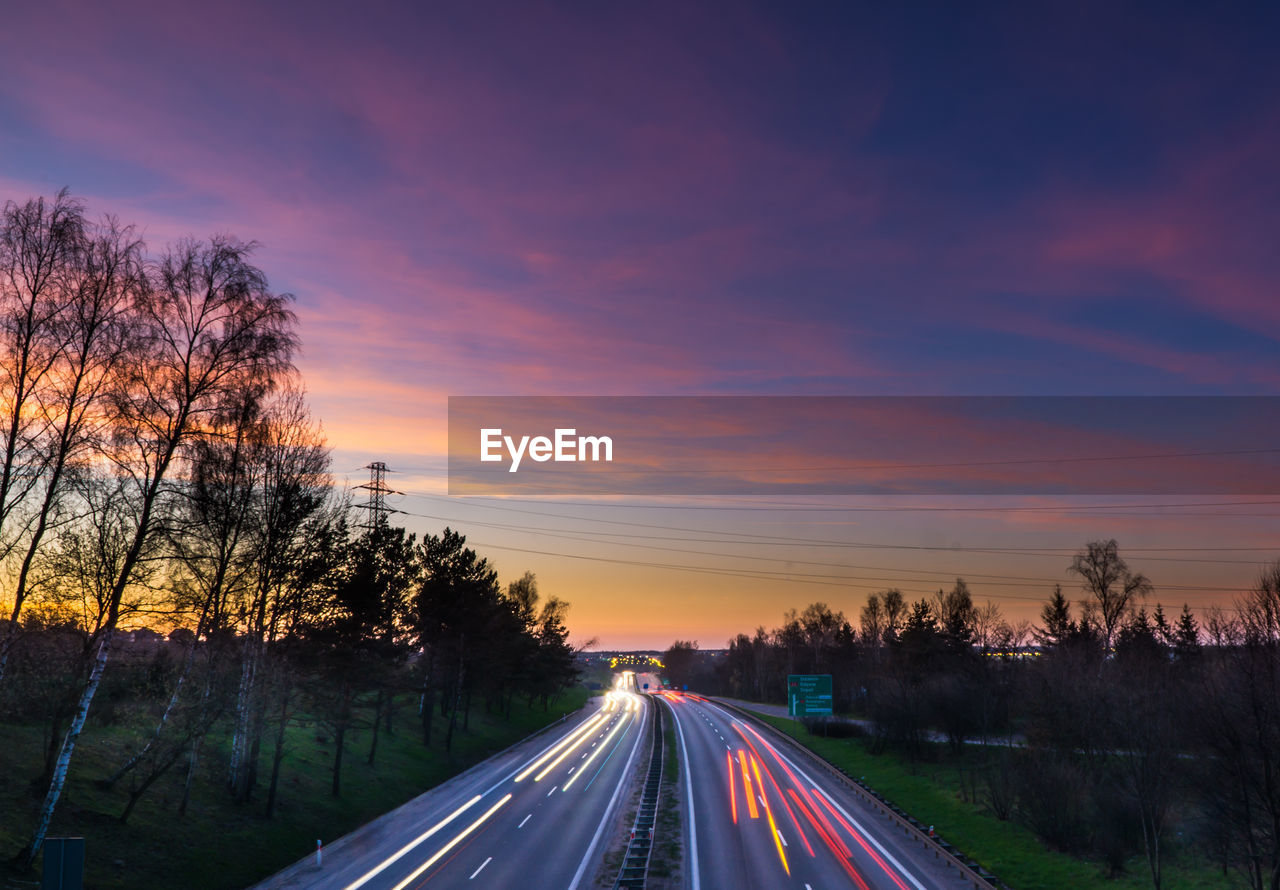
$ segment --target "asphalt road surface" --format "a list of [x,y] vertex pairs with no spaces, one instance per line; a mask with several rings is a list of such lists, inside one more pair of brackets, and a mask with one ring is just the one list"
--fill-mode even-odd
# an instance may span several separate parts
[[482,764],[324,848],[319,866],[311,855],[257,886],[257,890],[300,888],[332,890],[406,890],[410,888],[519,888],[523,890],[573,890],[588,886],[606,847],[631,775],[644,757],[651,703],[634,692],[634,675],[627,673],[599,703],[555,730],[535,737]]
[[862,890],[925,890],[966,887],[959,873],[937,864],[919,843],[912,844],[849,791],[792,751],[776,746],[759,730],[726,709],[699,696],[670,692],[662,693],[675,714],[682,773],[688,873],[691,890],[759,890],[855,888]]

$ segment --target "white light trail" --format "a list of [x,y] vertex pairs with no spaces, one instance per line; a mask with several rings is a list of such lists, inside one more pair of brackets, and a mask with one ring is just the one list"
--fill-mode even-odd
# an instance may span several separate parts
[[558,751],[577,737],[585,733],[589,735],[591,729],[599,722],[605,720],[604,712],[599,712],[577,729],[565,736],[565,738],[551,748],[522,772],[514,778],[516,782],[520,782]]
[[595,751],[591,753],[590,757],[581,767],[565,784],[563,790],[567,792],[577,779],[585,773],[590,765],[608,746],[610,741],[614,735],[618,733],[623,726],[629,724],[629,716],[624,716],[618,723],[605,739],[603,743],[596,747]]
[[481,796],[477,795],[461,806],[431,828],[401,848],[377,866],[352,883],[346,886],[343,890],[356,890],[402,857],[412,849],[430,837],[480,800]]
[[408,876],[394,886],[393,890],[402,890],[411,884],[448,852],[473,832],[500,808],[512,798],[512,794],[508,793],[475,821],[460,833]]

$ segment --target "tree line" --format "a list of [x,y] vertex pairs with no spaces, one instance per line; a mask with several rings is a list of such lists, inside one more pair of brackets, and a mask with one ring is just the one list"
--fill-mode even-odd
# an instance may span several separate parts
[[[321,724],[333,739],[332,792],[339,795],[347,735],[365,729],[372,764],[380,732],[394,732],[396,714],[413,702],[423,742],[451,750],[458,726],[465,728],[474,703],[509,712],[516,695],[547,702],[576,677],[562,600],[540,597],[531,573],[501,588],[495,569],[451,529],[419,539],[378,516],[359,526],[329,474],[330,456],[318,424],[311,418],[293,360],[298,343],[291,295],[274,293],[252,260],[256,245],[225,236],[182,240],[151,256],[135,229],[109,216],[91,220],[83,203],[63,193],[5,205],[0,223],[0,599],[0,714],[6,722],[41,725],[46,743],[29,841],[16,860],[34,862],[59,802],[82,734],[96,722],[124,722],[138,731],[136,747],[103,782],[128,788],[122,821],[157,779],[185,769],[182,814],[206,757],[223,759],[226,793],[246,805],[265,789],[265,815],[276,809],[287,728],[303,719]],[[206,741],[218,732],[231,742],[211,755]]]
[[1067,567],[1080,580],[1083,597],[1074,603],[1057,585],[1034,622],[1009,622],[991,602],[979,607],[966,581],[911,603],[895,588],[871,594],[855,622],[821,602],[786,614],[780,627],[736,635],[723,656],[709,657],[690,641],[677,641],[663,658],[671,681],[701,691],[761,701],[785,701],[788,673],[831,673],[837,710],[857,717],[810,727],[816,732],[865,734],[872,751],[895,750],[912,759],[933,758],[943,744],[959,764],[964,795],[1001,820],[1018,820],[1055,849],[1099,859],[1116,875],[1134,855],[1142,857],[1154,888],[1163,886],[1170,853],[1232,871],[1254,890],[1280,887],[1280,561],[1263,570],[1250,592],[1226,607],[1170,615],[1153,597],[1151,581],[1129,567],[1113,540],[1089,542]]

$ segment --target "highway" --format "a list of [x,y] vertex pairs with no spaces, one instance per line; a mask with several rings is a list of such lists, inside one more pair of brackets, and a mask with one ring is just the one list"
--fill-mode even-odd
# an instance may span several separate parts
[[959,873],[933,863],[918,843],[913,847],[850,791],[800,758],[772,744],[764,734],[726,709],[700,696],[675,692],[663,692],[675,716],[683,782],[688,883],[692,890],[801,888],[807,890],[853,887],[867,890],[927,890],[966,887]]
[[628,780],[648,752],[650,701],[636,692],[633,673],[619,676],[614,689],[557,730],[528,739],[324,848],[319,866],[313,854],[256,886],[255,890],[314,888],[321,890],[410,890],[414,888],[586,888],[615,833],[621,805],[631,786]]

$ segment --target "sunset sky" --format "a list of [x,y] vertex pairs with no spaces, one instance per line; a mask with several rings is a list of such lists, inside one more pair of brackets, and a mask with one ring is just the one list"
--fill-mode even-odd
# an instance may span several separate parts
[[570,600],[573,636],[609,647],[665,647],[677,636],[711,647],[818,599],[855,617],[867,593],[892,585],[921,596],[964,575],[980,602],[990,598],[1014,618],[1032,618],[1056,581],[1077,590],[1063,569],[1085,540],[1114,537],[1169,609],[1229,602],[1280,549],[1280,497],[1090,497],[872,497],[450,498],[445,494],[446,398],[460,395],[1280,395],[1280,62],[1280,7],[1116,4],[789,4],[297,3],[54,3],[9,4],[0,29],[0,199],[23,199],[67,186],[92,209],[137,224],[155,249],[174,237],[227,232],[262,243],[256,258],[275,288],[296,294],[303,349],[298,365],[333,448],[337,480],[359,485],[371,459],[388,463],[402,521],[417,533],[454,525],[497,565],[504,582],[533,569],[544,592]]

